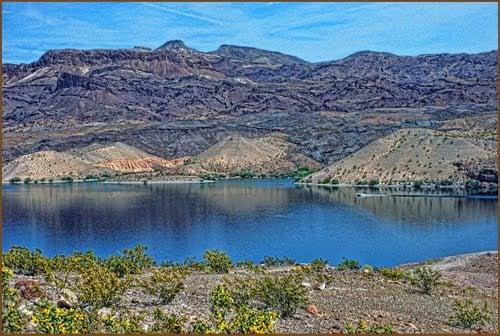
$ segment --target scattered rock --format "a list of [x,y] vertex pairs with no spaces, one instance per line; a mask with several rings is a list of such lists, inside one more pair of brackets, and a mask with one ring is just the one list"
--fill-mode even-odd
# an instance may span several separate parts
[[39,297],[41,293],[39,281],[27,279],[23,279],[17,281],[14,286],[20,290],[20,293],[21,297],[25,299],[30,301],[35,299]]
[[306,311],[313,315],[317,316],[318,315],[321,313],[320,309],[315,305],[311,304],[306,307]]
[[57,302],[57,306],[60,308],[63,308],[68,309],[73,308],[73,304],[72,304],[67,300],[66,299],[61,297]]

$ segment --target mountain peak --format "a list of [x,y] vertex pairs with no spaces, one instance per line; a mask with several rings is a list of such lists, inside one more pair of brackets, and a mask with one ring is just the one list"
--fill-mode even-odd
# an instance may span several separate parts
[[168,41],[156,49],[159,50],[166,50],[189,49],[184,43],[183,41],[179,40],[170,40],[172,41]]

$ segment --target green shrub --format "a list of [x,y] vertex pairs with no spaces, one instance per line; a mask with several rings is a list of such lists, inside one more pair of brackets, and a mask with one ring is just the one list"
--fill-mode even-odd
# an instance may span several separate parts
[[213,322],[213,326],[202,320],[197,320],[192,326],[194,332],[205,333],[267,333],[273,331],[273,325],[278,316],[277,312],[271,311],[265,311],[249,308],[247,304],[237,304],[232,296],[230,291],[225,284],[220,284],[214,288],[210,295],[210,302],[212,314],[211,318]]
[[19,177],[15,176],[16,177],[12,177],[9,181],[11,183],[17,183],[21,182],[21,179]]
[[413,182],[413,187],[418,189],[422,187],[424,183],[425,182],[421,180],[417,180]]
[[27,316],[19,310],[19,305],[20,301],[19,290],[10,286],[9,283],[13,277],[13,272],[8,267],[2,266],[2,321],[3,331],[9,333],[20,333],[25,331]]
[[223,283],[226,291],[231,298],[237,306],[248,304],[255,297],[256,287],[256,279],[249,277],[232,277],[230,278],[224,278]]
[[142,245],[138,245],[131,249],[123,249],[123,256],[112,256],[106,260],[105,264],[111,271],[122,277],[129,274],[138,274],[142,271],[150,268],[154,266],[154,260],[149,256],[146,253],[147,248]]
[[294,259],[286,257],[282,258],[266,256],[264,259],[263,263],[266,267],[285,266],[295,266],[298,264],[297,263]]
[[329,184],[331,179],[330,177],[326,177],[322,179],[322,181],[321,179],[319,183],[322,184]]
[[97,309],[104,307],[110,307],[118,302],[121,295],[125,293],[130,283],[130,279],[121,279],[116,274],[101,266],[97,266],[87,269],[82,275],[82,279],[78,283],[76,288],[79,301],[84,305]]
[[191,323],[192,332],[198,334],[208,334],[215,333],[209,323],[201,319],[197,319]]
[[169,315],[165,314],[161,309],[157,308],[153,311],[153,323],[149,331],[155,333],[170,333],[179,334],[183,332],[186,320],[185,318],[181,318],[173,314]]
[[324,270],[327,265],[327,260],[321,258],[317,258],[317,259],[312,260],[309,265],[310,265],[313,271],[319,272]]
[[379,180],[377,179],[371,179],[368,184],[370,185],[368,186],[374,186],[379,184]]
[[39,333],[54,334],[77,333],[83,333],[88,332],[88,320],[86,314],[83,310],[72,308],[68,309],[60,308],[46,300],[42,300],[37,304],[31,321],[35,324],[35,330]]
[[394,327],[389,324],[381,325],[375,324],[370,326],[367,321],[363,320],[359,320],[357,324],[353,324],[352,322],[348,322],[345,324],[343,333],[348,334],[391,334],[395,332]]
[[204,254],[204,260],[206,265],[212,272],[219,273],[228,273],[233,266],[232,262],[225,252],[218,250],[207,250]]
[[53,257],[50,261],[51,269],[56,271],[77,272],[81,273],[85,271],[90,268],[100,266],[102,263],[98,257],[91,251],[84,252],[86,253],[78,252],[74,252],[68,257],[60,255]]
[[230,327],[232,333],[249,333],[254,334],[271,333],[274,331],[273,326],[275,322],[278,317],[277,313],[273,311],[263,311],[252,309],[245,305],[240,306],[235,317],[231,322],[231,329]]
[[307,290],[301,285],[302,277],[301,277],[294,274],[290,275],[276,276],[272,277],[268,276],[258,280],[256,284],[255,293],[255,298],[265,304],[267,309],[273,310],[278,312],[284,317],[292,315],[297,309],[303,307],[307,302]]
[[31,178],[27,177],[22,181],[26,184],[27,184],[31,182],[33,180]]
[[234,300],[231,295],[225,284],[219,284],[214,288],[210,294],[210,298],[209,299],[212,313],[224,314],[232,308],[234,304]]
[[258,272],[262,270],[262,266],[254,263],[253,261],[249,260],[244,260],[246,261],[241,261],[236,264],[236,267],[239,268],[247,269],[256,272]]
[[125,312],[121,312],[117,314],[111,313],[103,316],[100,322],[102,323],[102,331],[106,333],[125,333],[129,334],[134,333],[145,333],[141,326],[141,323],[144,319],[144,317],[138,314],[128,314]]
[[69,183],[72,183],[73,182],[73,178],[68,176],[65,176],[61,178],[61,181]]
[[166,304],[172,302],[176,296],[184,287],[183,283],[186,275],[187,274],[180,269],[168,268],[161,268],[161,269],[153,271],[151,276],[143,280],[140,285],[146,292],[159,298],[160,303]]
[[480,187],[481,186],[481,182],[475,179],[468,179],[465,183],[466,190],[467,189],[475,189]]
[[342,258],[342,261],[337,265],[337,269],[340,270],[356,270],[360,269],[360,265],[358,261],[357,260]]
[[50,268],[50,263],[48,258],[44,257],[39,249],[32,251],[26,248],[17,246],[13,246],[8,252],[3,255],[3,261],[5,266],[11,269],[15,272],[20,273],[27,275],[36,275],[43,274],[48,272]]
[[292,177],[293,177],[295,181],[299,181],[306,177],[307,176],[313,173],[313,172],[314,171],[307,167],[299,167],[293,174],[292,172]]
[[380,268],[378,271],[380,274],[389,279],[394,280],[400,280],[405,278],[406,276],[406,272],[400,269],[396,268]]
[[492,314],[490,309],[486,302],[482,304],[475,304],[470,300],[458,301],[458,300],[453,303],[453,313],[450,318],[450,322],[455,325],[459,326],[463,328],[471,328],[475,326],[484,326],[489,323],[492,319]]
[[439,284],[439,280],[441,276],[439,272],[427,267],[419,267],[414,270],[410,277],[411,283],[419,289],[423,293],[427,294],[431,294],[434,288]]

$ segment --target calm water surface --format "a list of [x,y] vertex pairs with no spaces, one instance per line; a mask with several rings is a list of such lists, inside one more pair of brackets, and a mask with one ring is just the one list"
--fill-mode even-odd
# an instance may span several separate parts
[[[392,265],[463,253],[497,249],[497,198],[438,197],[383,196],[356,198],[356,188],[330,188],[294,185],[291,180],[234,180],[201,185],[192,184],[119,185],[95,183],[83,183],[52,185],[3,185],[3,249],[18,245],[41,249],[47,256],[91,249],[101,256],[110,255],[137,244],[146,244],[152,256],[159,260],[183,261],[187,257],[201,257],[205,249],[216,248],[225,250],[235,260],[251,259],[258,262],[266,256],[288,256],[304,263],[320,256],[335,265],[343,257],[358,259],[362,263],[378,265]],[[375,190],[368,193],[384,193]]]

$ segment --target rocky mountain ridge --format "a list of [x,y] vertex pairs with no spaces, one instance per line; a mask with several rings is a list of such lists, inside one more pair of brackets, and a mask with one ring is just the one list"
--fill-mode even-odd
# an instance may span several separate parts
[[296,152],[324,165],[340,160],[380,138],[403,128],[425,128],[451,131],[496,130],[497,96],[497,51],[474,54],[446,54],[411,56],[399,56],[388,53],[365,51],[332,62],[310,63],[290,55],[253,48],[224,45],[212,52],[201,52],[188,47],[182,41],[171,41],[154,50],[141,47],[113,50],[83,50],[69,49],[48,51],[37,61],[30,64],[3,64],[4,130],[4,161],[9,162],[20,156],[45,150],[65,151],[94,143],[111,144],[118,141],[167,159],[198,155],[231,135],[238,134],[246,138],[261,138],[280,132],[293,144]]

